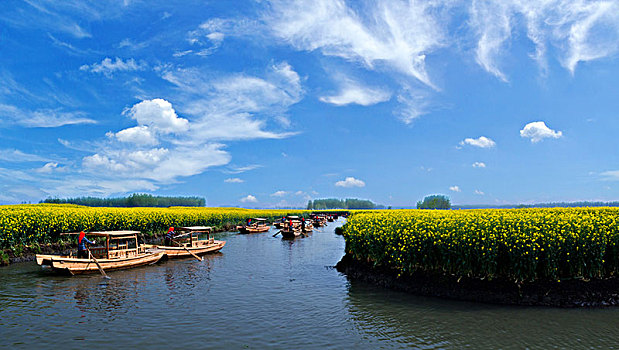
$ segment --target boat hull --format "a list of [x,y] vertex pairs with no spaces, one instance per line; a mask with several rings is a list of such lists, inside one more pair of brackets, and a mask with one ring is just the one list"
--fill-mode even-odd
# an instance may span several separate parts
[[145,245],[146,248],[156,250],[163,251],[166,256],[171,259],[182,258],[187,258],[192,257],[192,253],[196,255],[201,255],[218,252],[225,246],[226,242],[224,241],[198,241],[194,243],[194,247],[176,247],[172,246],[152,245]]
[[[51,267],[53,271],[67,273],[73,275],[77,275],[93,273],[99,273],[98,267],[94,260],[90,259],[82,259],[73,257],[54,255],[37,255],[36,260],[38,265]],[[96,259],[103,270],[107,271],[114,270],[124,269],[142,266],[156,263],[164,256],[164,252],[160,251],[152,251],[121,258],[109,259]]]
[[239,227],[239,232],[243,234],[260,233],[269,231],[270,227],[268,226],[249,227],[241,226],[243,227]]

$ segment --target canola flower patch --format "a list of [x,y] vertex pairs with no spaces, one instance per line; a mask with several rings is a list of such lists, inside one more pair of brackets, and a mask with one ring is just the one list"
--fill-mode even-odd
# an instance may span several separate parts
[[357,259],[392,268],[403,274],[420,270],[487,279],[501,278],[518,281],[550,280],[555,281],[570,278],[601,278],[615,276],[619,271],[619,208],[547,208],[539,209],[438,210],[400,210],[357,212],[350,216],[343,232],[346,242],[346,251]]
[[59,234],[63,232],[118,230],[137,230],[146,234],[163,233],[169,226],[211,226],[219,228],[243,223],[247,218],[256,217],[263,217],[269,219],[281,218],[286,215],[302,215],[306,211],[296,210],[256,210],[236,208],[207,208],[185,207],[157,208],[132,208],[88,207],[64,204],[36,204],[34,205],[16,205],[0,206],[0,248],[10,248],[16,245],[27,245],[35,243],[51,243],[59,240]]

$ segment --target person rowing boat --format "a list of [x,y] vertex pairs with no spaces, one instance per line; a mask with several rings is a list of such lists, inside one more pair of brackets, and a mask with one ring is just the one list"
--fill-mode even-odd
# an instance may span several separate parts
[[78,238],[78,252],[77,257],[85,259],[89,258],[86,244],[90,244],[93,245],[96,243],[93,241],[91,241],[86,238],[85,233],[84,231],[81,231]]

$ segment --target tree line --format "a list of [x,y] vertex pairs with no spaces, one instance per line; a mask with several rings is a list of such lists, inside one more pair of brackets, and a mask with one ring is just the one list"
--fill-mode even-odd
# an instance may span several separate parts
[[317,199],[308,201],[307,209],[310,210],[337,209],[376,209],[383,206],[378,206],[370,200],[366,200],[350,198],[342,200],[335,198],[329,198],[325,199]]
[[73,204],[94,207],[166,207],[175,206],[198,207],[204,207],[206,204],[206,199],[198,197],[175,197],[155,196],[148,194],[133,194],[127,197],[108,198],[88,197],[64,198],[66,199],[56,198],[47,198],[39,203]]

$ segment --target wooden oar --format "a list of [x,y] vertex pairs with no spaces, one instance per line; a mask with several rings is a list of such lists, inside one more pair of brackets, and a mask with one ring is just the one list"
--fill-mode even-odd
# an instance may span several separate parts
[[94,261],[103,277],[103,278],[110,279],[111,279],[105,272],[102,268],[97,260],[91,252],[89,248],[86,245],[87,252],[88,250],[89,255],[93,261]]
[[282,232],[281,231],[281,230],[277,232],[271,237],[274,237]]
[[188,249],[188,248],[173,240],[171,241],[173,242],[179,246],[181,246],[190,254],[195,258],[200,261],[203,261],[203,259],[195,254],[189,250]]

